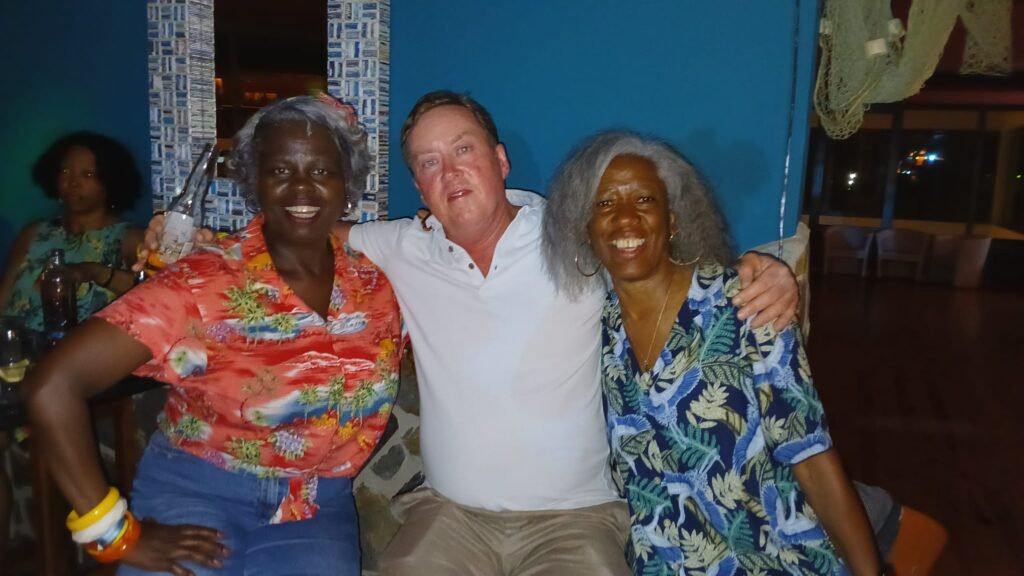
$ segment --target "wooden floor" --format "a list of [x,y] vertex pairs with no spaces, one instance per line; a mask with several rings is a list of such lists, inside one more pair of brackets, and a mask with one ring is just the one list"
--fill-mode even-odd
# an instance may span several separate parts
[[816,276],[811,283],[811,328],[808,345],[812,371],[826,406],[834,438],[851,477],[888,488],[902,502],[934,516],[950,531],[950,542],[934,574],[941,576],[985,576],[1024,575],[1024,335],[1024,294],[1006,291],[962,290],[898,280],[866,280],[849,276]]

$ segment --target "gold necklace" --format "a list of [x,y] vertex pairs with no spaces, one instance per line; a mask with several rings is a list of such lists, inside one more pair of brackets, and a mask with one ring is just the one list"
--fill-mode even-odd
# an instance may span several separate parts
[[651,367],[649,361],[650,355],[652,351],[654,343],[657,337],[670,294],[672,285],[673,285],[676,273],[675,267],[673,265],[672,275],[669,282],[652,336],[645,355],[641,362],[641,366],[644,372],[650,371]]

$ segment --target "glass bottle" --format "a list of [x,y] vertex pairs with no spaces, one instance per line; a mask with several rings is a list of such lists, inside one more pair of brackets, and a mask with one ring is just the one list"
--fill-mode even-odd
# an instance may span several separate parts
[[60,249],[53,249],[48,252],[46,265],[40,277],[40,286],[44,332],[46,337],[51,343],[62,338],[67,331],[77,323],[77,288],[64,260],[64,251]]
[[13,385],[21,381],[24,377],[30,362],[29,356],[22,326],[18,318],[0,316],[0,406],[7,404],[13,404],[18,401],[17,390]]
[[172,201],[165,214],[164,226],[158,251],[150,254],[146,264],[147,272],[152,274],[186,255],[192,250],[194,237],[197,228],[202,222],[203,203],[216,169],[217,148],[213,145],[207,144],[194,165],[181,191]]

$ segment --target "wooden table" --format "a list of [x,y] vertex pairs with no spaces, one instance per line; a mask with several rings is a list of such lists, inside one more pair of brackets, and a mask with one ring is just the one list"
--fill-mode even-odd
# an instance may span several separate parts
[[[38,447],[30,436],[27,442],[33,473],[33,488],[35,525],[37,544],[36,574],[44,576],[59,576],[70,573],[72,569],[72,543],[64,522],[69,506],[54,484]],[[118,487],[125,495],[130,492],[136,466],[140,455],[135,437],[137,427],[132,396],[165,385],[152,379],[130,376],[89,400],[94,419],[111,418],[114,425],[114,446],[119,480]],[[13,430],[28,423],[28,418],[21,404],[0,406],[0,430]]]

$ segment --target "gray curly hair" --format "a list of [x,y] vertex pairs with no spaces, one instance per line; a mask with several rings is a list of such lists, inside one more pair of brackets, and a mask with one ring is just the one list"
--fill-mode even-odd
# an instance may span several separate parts
[[678,230],[670,242],[671,258],[687,262],[698,258],[704,262],[714,262],[725,265],[732,260],[733,254],[725,224],[711,194],[696,170],[679,152],[663,141],[627,131],[608,131],[588,138],[572,151],[557,171],[550,185],[543,223],[543,248],[549,273],[560,289],[574,298],[600,285],[597,277],[587,278],[577,268],[576,257],[582,270],[595,270],[601,265],[589,244],[588,227],[599,182],[611,160],[620,155],[640,156],[654,163],[659,177],[666,186],[668,204]]
[[263,108],[250,118],[234,138],[233,151],[226,164],[232,177],[237,181],[246,200],[254,206],[259,205],[256,197],[259,159],[266,127],[281,123],[298,121],[307,123],[307,134],[311,131],[314,124],[327,128],[344,159],[347,202],[346,211],[351,210],[359,200],[365,190],[370,169],[370,155],[368,150],[366,132],[354,119],[354,113],[310,96],[299,96],[278,101]]

